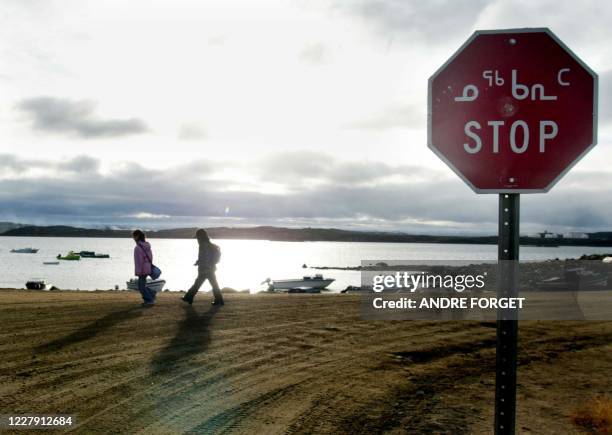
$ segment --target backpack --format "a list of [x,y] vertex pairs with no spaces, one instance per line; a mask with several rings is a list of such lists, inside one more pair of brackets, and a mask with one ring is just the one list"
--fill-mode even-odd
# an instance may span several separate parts
[[212,248],[213,248],[212,251],[211,255],[210,262],[211,265],[215,265],[219,263],[221,256],[221,251],[218,245],[214,244],[211,244]]

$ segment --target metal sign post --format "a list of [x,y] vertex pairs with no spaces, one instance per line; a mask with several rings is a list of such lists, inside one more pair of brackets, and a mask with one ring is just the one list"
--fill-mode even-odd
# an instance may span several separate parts
[[[518,311],[514,309],[499,309],[497,323],[495,402],[495,435],[515,434],[516,400],[517,356],[518,332]],[[520,194],[499,194],[499,234],[498,245],[499,275],[498,298],[511,298],[518,297],[519,226],[520,208]]]

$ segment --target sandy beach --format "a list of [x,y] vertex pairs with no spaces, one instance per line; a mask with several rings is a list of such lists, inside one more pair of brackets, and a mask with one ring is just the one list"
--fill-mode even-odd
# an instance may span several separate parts
[[[210,294],[201,294],[192,308],[181,303],[177,293],[161,293],[157,307],[143,310],[136,292],[45,292],[2,290],[0,294],[0,353],[0,407],[3,413],[76,414],[76,433],[210,433],[490,433],[493,419],[495,330],[493,322],[456,322],[362,321],[359,314],[359,296],[348,295],[229,294],[224,307],[210,307]],[[571,416],[590,399],[612,393],[612,322],[522,322],[520,328],[518,407],[518,429],[520,433],[583,433]]]

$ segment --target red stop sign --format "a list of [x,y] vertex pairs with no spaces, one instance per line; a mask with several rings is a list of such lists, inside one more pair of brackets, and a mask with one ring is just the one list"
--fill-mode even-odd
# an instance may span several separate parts
[[428,146],[443,160],[477,193],[526,192],[546,192],[584,155],[597,143],[597,75],[573,53],[548,29],[513,29],[494,31],[477,31],[468,40],[429,80],[428,105]]

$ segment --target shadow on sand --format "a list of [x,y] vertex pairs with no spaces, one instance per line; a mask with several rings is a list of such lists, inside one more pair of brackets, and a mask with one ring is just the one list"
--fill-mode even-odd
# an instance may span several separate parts
[[102,318],[98,319],[67,336],[39,346],[35,350],[37,352],[46,353],[59,350],[67,346],[88,340],[117,324],[140,316],[142,313],[142,308],[138,307],[130,307],[130,308],[110,313]]
[[185,318],[179,323],[177,332],[174,338],[155,356],[151,362],[151,369],[154,374],[161,374],[166,373],[175,369],[177,365],[194,355],[204,352],[207,348],[210,342],[210,324],[214,316],[220,308],[219,306],[212,306],[206,311],[202,313],[198,313],[194,307],[186,304],[183,308],[185,312]]

